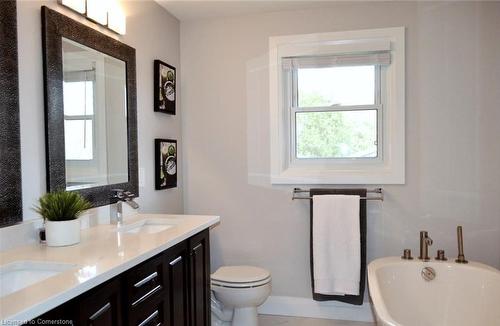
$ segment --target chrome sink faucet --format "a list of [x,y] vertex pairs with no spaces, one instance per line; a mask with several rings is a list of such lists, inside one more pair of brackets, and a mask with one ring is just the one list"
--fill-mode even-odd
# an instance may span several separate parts
[[421,231],[420,234],[420,254],[419,259],[425,261],[429,261],[430,259],[428,252],[428,247],[432,245],[433,241],[432,240],[428,235],[428,231]]
[[139,205],[134,201],[135,195],[131,192],[120,189],[113,189],[112,191],[113,193],[112,198],[117,200],[116,204],[111,206],[111,210],[110,223],[113,224],[121,224],[123,221],[123,210],[122,203],[124,202],[134,209],[138,209]]

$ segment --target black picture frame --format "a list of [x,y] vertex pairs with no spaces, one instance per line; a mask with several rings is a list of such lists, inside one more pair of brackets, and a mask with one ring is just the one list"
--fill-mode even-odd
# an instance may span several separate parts
[[0,227],[12,225],[22,221],[22,195],[21,172],[20,137],[19,102],[18,69],[17,26],[17,9],[15,0],[5,0],[0,2]]
[[[176,97],[177,91],[176,72],[176,68],[160,60],[154,60],[154,112],[160,112],[172,115],[176,115]],[[163,70],[169,76],[165,76],[162,73]],[[173,74],[173,79],[169,74],[171,71]],[[173,91],[173,98],[171,96]]]
[[[177,167],[178,150],[177,141],[172,139],[155,139],[155,189],[159,190],[177,187],[177,179],[178,165]],[[172,145],[174,148],[173,153],[171,149]]]
[[49,192],[66,189],[65,156],[64,123],[63,90],[63,83],[62,38],[69,39],[123,61],[126,65],[127,99],[127,135],[128,157],[128,182],[75,190],[91,202],[94,207],[108,205],[116,202],[117,198],[111,198],[112,190],[118,188],[126,190],[139,196],[138,177],[137,124],[136,75],[136,53],[135,49],[55,11],[43,6],[42,11],[42,37],[44,70],[46,158],[47,180],[47,188]]

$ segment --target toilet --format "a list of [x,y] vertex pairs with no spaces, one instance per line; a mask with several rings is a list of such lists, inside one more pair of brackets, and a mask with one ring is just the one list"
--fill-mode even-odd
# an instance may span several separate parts
[[239,326],[258,326],[257,313],[257,307],[264,303],[270,294],[271,290],[271,276],[269,271],[261,268],[250,266],[223,266],[211,275],[211,279],[212,299],[211,303],[212,315],[212,326],[230,325]]

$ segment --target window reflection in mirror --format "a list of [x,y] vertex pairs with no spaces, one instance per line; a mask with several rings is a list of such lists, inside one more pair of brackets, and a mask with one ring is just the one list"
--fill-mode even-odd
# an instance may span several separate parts
[[71,190],[128,182],[127,113],[126,66],[125,62],[65,38],[62,39],[64,79],[63,83],[66,186],[67,190]]

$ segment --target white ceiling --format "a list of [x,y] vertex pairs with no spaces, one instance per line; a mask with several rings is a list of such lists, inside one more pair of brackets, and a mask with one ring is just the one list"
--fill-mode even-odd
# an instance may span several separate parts
[[226,0],[222,1],[204,0],[155,0],[181,21],[187,21],[244,15],[250,14],[291,10],[295,10],[317,8],[325,7],[335,1],[323,1],[305,0],[291,1],[287,0],[275,1],[253,0],[242,1],[240,0]]

